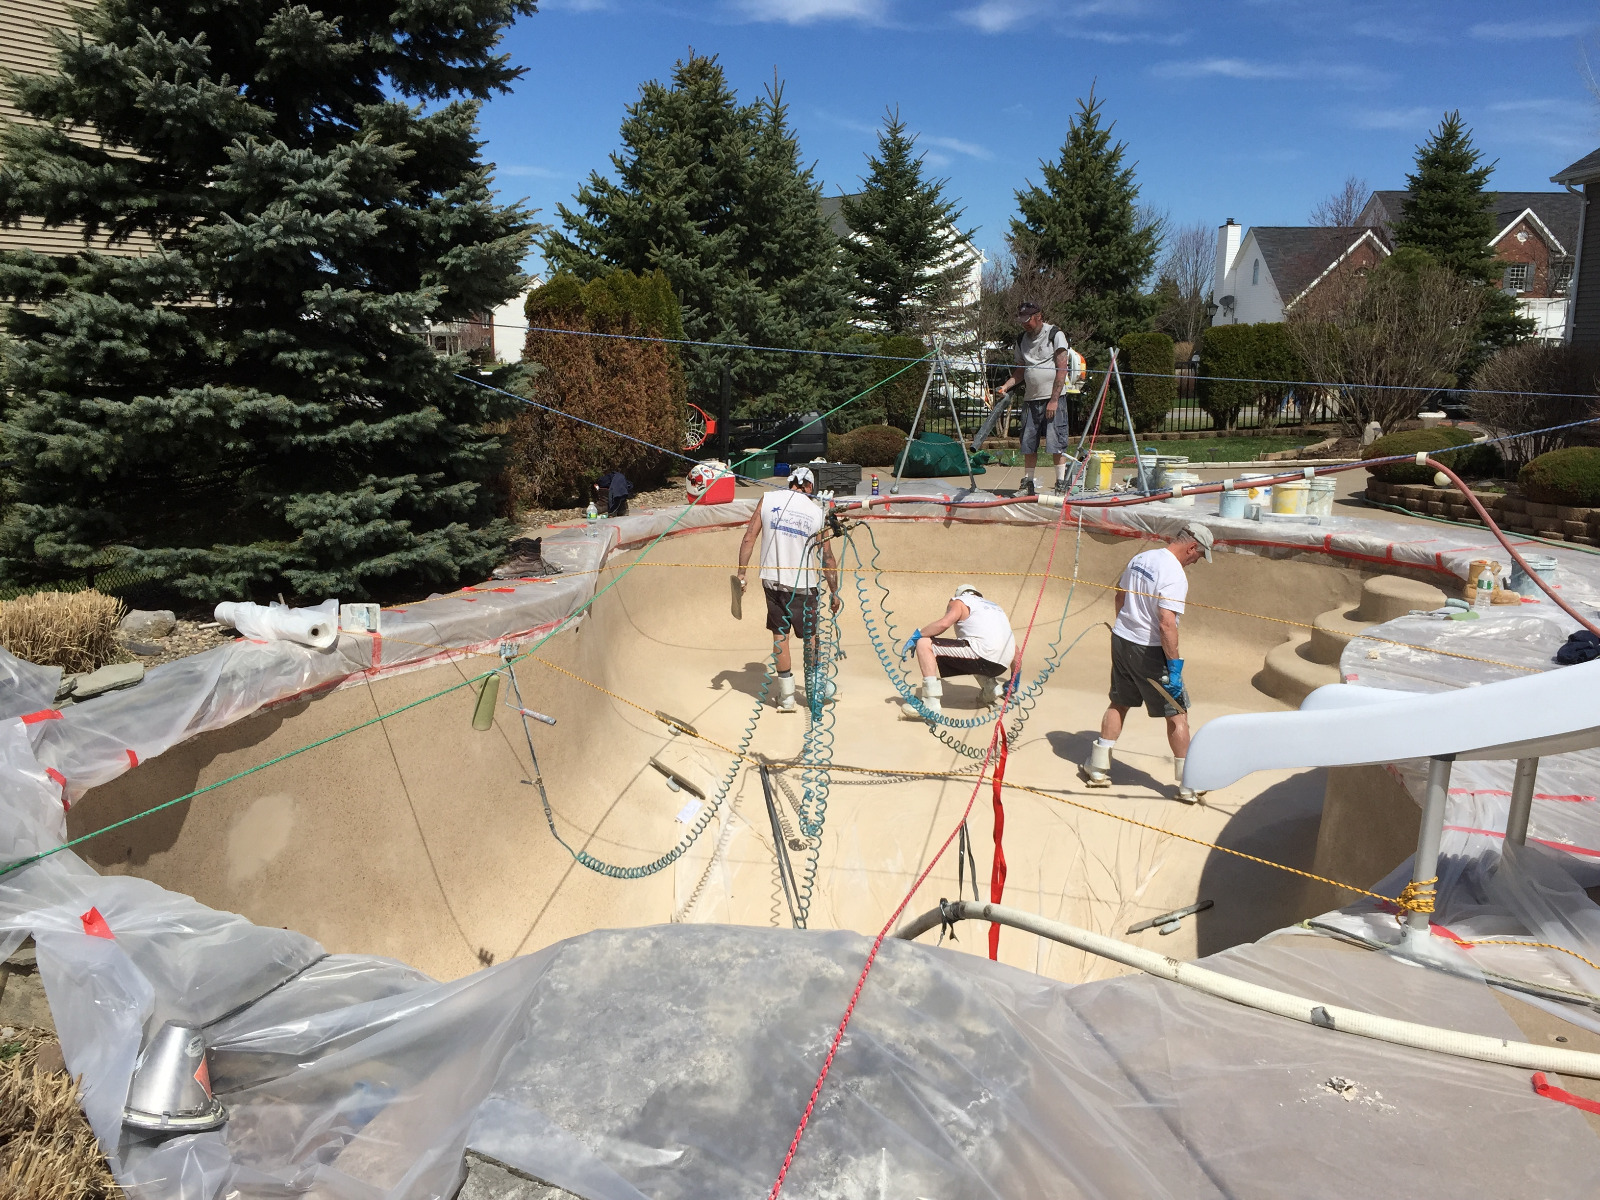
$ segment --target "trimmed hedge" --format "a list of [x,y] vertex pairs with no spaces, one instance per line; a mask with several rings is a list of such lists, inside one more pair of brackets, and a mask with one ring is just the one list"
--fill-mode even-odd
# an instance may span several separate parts
[[1600,447],[1568,447],[1543,454],[1521,468],[1518,478],[1525,496],[1536,503],[1587,507],[1600,506]]
[[[1177,381],[1174,369],[1174,342],[1167,334],[1157,332],[1127,334],[1121,341],[1121,366],[1130,374],[1124,379],[1129,406],[1136,430],[1141,433],[1160,430],[1165,425],[1169,412],[1176,404],[1178,397]],[[1089,388],[1085,379],[1085,392]]]
[[[1494,477],[1501,473],[1503,461],[1494,447],[1474,446],[1471,434],[1453,427],[1437,427],[1393,433],[1380,437],[1363,451],[1363,460],[1401,454],[1413,455],[1420,451],[1427,451],[1464,477]],[[1435,472],[1433,468],[1404,461],[1366,468],[1372,477],[1391,484],[1432,484]]]
[[1200,373],[1198,384],[1198,404],[1211,418],[1216,429],[1235,429],[1239,410],[1257,397],[1256,384],[1236,381],[1256,377],[1256,339],[1253,325],[1222,325],[1208,327],[1202,332]]
[[864,467],[885,467],[893,465],[906,444],[908,433],[895,427],[886,425],[863,425],[835,439],[830,436],[829,449],[837,461],[851,463]]

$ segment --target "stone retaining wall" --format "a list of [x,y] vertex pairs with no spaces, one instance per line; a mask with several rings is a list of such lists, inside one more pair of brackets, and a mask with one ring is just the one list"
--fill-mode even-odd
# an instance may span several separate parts
[[[1475,492],[1478,500],[1502,528],[1510,531],[1593,546],[1600,545],[1600,508],[1559,506],[1532,502],[1521,496]],[[1390,484],[1369,478],[1365,493],[1369,499],[1420,513],[1478,524],[1482,523],[1462,492],[1454,488],[1440,488],[1424,484]]]

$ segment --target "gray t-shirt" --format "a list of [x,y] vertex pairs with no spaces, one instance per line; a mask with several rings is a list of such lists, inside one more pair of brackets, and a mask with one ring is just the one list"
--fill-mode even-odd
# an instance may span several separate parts
[[1054,385],[1056,353],[1069,348],[1065,335],[1056,327],[1045,322],[1036,335],[1024,330],[1017,341],[1018,360],[1024,367],[1023,396],[1024,401],[1049,400]]

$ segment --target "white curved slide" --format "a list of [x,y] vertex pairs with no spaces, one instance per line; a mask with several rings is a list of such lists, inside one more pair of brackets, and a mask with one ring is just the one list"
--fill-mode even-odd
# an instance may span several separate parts
[[1183,784],[1200,792],[1222,788],[1255,771],[1276,768],[1317,767],[1388,763],[1415,758],[1502,759],[1534,758],[1600,746],[1600,660],[1444,693],[1420,694],[1342,684],[1327,685],[1309,694],[1299,711],[1228,715],[1210,721],[1195,733],[1185,764]]

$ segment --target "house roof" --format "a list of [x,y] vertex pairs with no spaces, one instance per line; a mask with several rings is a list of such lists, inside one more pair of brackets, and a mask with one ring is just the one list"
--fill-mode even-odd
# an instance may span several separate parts
[[[1570,254],[1576,250],[1582,198],[1565,191],[1518,192],[1484,192],[1486,204],[1494,214],[1497,236],[1530,208],[1548,232],[1559,241],[1561,249]],[[1365,224],[1382,228],[1386,237],[1392,240],[1394,223],[1401,215],[1404,201],[1410,192],[1403,190],[1382,190],[1373,192],[1359,219]],[[1600,179],[1600,150],[1589,157],[1595,160],[1594,176]]]
[[1579,184],[1600,181],[1600,149],[1597,149],[1550,178],[1552,182],[1564,184]]
[[1368,227],[1334,227],[1312,226],[1274,227],[1253,226],[1249,233],[1268,268],[1280,297],[1287,305],[1295,300],[1358,242],[1369,237],[1379,241],[1374,230]]
[[819,206],[824,217],[837,237],[841,239],[847,239],[853,234],[842,213],[842,202],[847,199],[857,199],[860,193],[830,197],[826,195],[820,199]]

